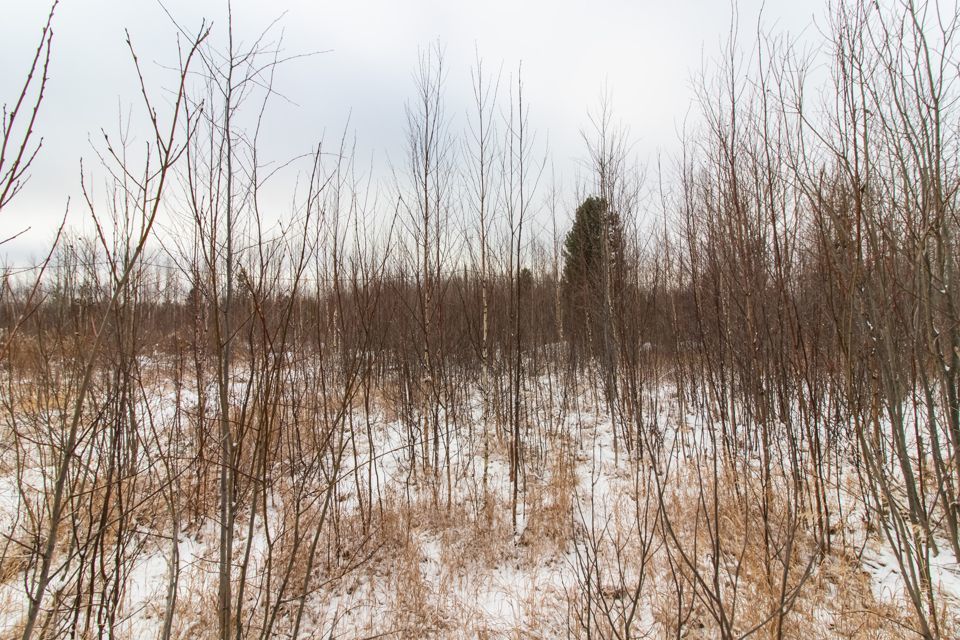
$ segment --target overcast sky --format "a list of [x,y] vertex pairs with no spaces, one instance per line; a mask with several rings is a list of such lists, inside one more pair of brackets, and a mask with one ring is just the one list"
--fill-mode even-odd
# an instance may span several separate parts
[[[541,145],[548,144],[556,171],[572,178],[585,154],[581,134],[606,85],[617,116],[628,128],[640,161],[677,151],[678,132],[692,107],[692,80],[705,61],[717,57],[730,29],[731,6],[723,0],[512,0],[462,2],[458,0],[339,0],[233,0],[237,38],[248,42],[276,18],[286,53],[324,52],[282,65],[275,84],[290,102],[275,101],[263,150],[264,157],[284,159],[307,151],[320,137],[335,138],[347,127],[356,135],[362,161],[382,169],[403,159],[405,101],[411,96],[418,49],[439,41],[446,51],[446,102],[454,130],[465,126],[464,115],[470,104],[470,68],[477,49],[489,69],[503,65],[505,77],[521,63],[531,124]],[[0,221],[3,238],[29,226],[31,231],[0,249],[6,259],[20,262],[44,248],[70,197],[72,228],[83,228],[84,212],[79,199],[79,163],[97,164],[93,147],[101,129],[116,130],[119,111],[141,106],[123,29],[128,29],[149,80],[163,85],[164,66],[176,64],[176,30],[157,0],[62,0],[54,21],[55,35],[50,81],[38,128],[45,145],[33,168],[31,181]],[[25,72],[48,8],[43,0],[1,0],[4,18],[0,23],[0,102],[11,103]],[[815,33],[814,19],[822,22],[825,4],[822,0],[740,0],[741,38],[752,38],[762,3],[765,28],[794,35]],[[226,0],[165,0],[165,6],[185,28],[197,29],[203,17],[214,23],[214,37],[223,42]]]

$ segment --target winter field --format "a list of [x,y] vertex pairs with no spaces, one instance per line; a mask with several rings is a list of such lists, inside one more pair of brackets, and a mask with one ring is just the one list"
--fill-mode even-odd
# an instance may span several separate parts
[[[732,435],[725,451],[715,409],[694,390],[664,382],[645,392],[640,440],[629,451],[614,429],[598,380],[554,370],[524,383],[521,467],[514,526],[509,434],[483,421],[483,395],[465,383],[460,405],[440,412],[439,448],[425,465],[421,423],[403,420],[398,388],[360,386],[345,395],[327,393],[324,416],[314,415],[323,362],[289,353],[282,387],[266,412],[260,377],[239,370],[229,391],[234,412],[250,415],[254,451],[240,453],[247,473],[238,476],[231,571],[237,630],[249,637],[624,638],[721,637],[901,638],[917,626],[905,593],[903,556],[870,521],[880,518],[850,451],[838,451],[823,473],[822,506],[809,502],[814,469],[804,469],[798,486],[784,455],[766,460],[758,444]],[[199,396],[215,397],[214,386],[202,391],[170,361],[144,357],[131,365],[138,381],[127,408],[139,430],[92,429],[81,437],[68,481],[74,489],[56,549],[53,576],[40,622],[44,636],[108,634],[117,637],[216,637],[219,531],[216,476],[202,477],[199,417],[211,410]],[[55,455],[37,444],[52,438],[43,428],[75,390],[64,372],[54,394],[39,394],[34,380],[6,384],[18,424],[5,433],[2,516],[5,529],[2,637],[19,637],[27,614],[31,546],[42,543],[33,532],[48,527]],[[946,540],[939,540],[940,552],[927,558],[942,637],[954,637],[960,627],[960,570]],[[287,426],[274,443],[261,443],[274,424]],[[105,371],[95,385],[107,392],[116,381]],[[647,351],[647,367],[660,371],[659,356]],[[101,407],[105,421],[115,408]]]
[[[960,56],[960,10],[934,2],[835,2],[818,24],[818,46],[803,51],[786,35],[760,30],[750,45],[735,30],[698,76],[678,155],[641,166],[608,98],[588,118],[581,175],[565,180],[553,173],[520,72],[494,75],[475,53],[469,105],[448,105],[444,47],[422,48],[404,114],[406,147],[384,179],[353,155],[348,134],[285,160],[264,157],[261,132],[282,92],[275,72],[285,64],[274,23],[256,38],[234,38],[234,25],[178,24],[169,60],[147,62],[127,35],[138,110],[93,142],[99,165],[83,164],[83,229],[62,225],[36,264],[4,267],[0,299],[0,640],[119,638],[244,640],[273,638],[960,639]],[[4,111],[0,159],[0,219],[21,196],[41,147],[37,126],[53,64],[55,1],[17,92]],[[292,176],[280,206],[271,180]]]

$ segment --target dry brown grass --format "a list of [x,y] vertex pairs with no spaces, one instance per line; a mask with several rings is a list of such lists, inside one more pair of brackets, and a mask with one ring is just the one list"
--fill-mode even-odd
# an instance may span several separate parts
[[577,478],[574,472],[573,461],[563,455],[559,455],[552,461],[543,484],[535,483],[528,492],[525,510],[529,514],[525,528],[518,541],[521,547],[526,547],[539,558],[551,558],[566,551],[573,535],[573,498],[575,494]]
[[[811,527],[796,525],[787,516],[784,489],[772,491],[769,515],[768,544],[764,544],[764,525],[759,496],[759,481],[753,478],[735,477],[728,472],[720,478],[719,507],[722,546],[721,581],[725,600],[730,604],[737,597],[735,628],[743,632],[760,625],[761,638],[774,633],[777,625],[776,612],[780,605],[781,585],[785,562],[787,566],[786,594],[798,593],[782,620],[784,637],[814,639],[825,638],[901,638],[907,629],[916,628],[908,607],[877,602],[871,588],[871,578],[862,568],[854,550],[838,547],[828,556],[821,558]],[[695,492],[692,479],[687,479],[671,494],[665,508],[686,553],[695,559],[704,576],[712,576],[706,519],[691,502],[691,492]],[[701,605],[696,605],[688,623],[693,637],[714,637],[718,631],[715,623]],[[676,629],[677,597],[666,590],[658,593],[658,620],[668,629]],[[693,583],[691,569],[682,567],[680,572],[689,597]],[[784,556],[788,539],[793,532],[795,536],[789,558]],[[703,488],[709,496],[714,486],[708,481]],[[812,561],[813,568],[808,578],[805,569]],[[699,549],[693,546],[694,539],[699,540]]]

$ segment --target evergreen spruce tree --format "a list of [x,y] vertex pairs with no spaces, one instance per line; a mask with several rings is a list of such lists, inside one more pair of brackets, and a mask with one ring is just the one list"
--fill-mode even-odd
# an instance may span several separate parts
[[577,209],[572,227],[565,237],[563,251],[564,262],[562,277],[562,290],[564,302],[564,330],[570,343],[575,363],[583,355],[594,355],[599,347],[600,324],[604,299],[604,264],[608,259],[611,293],[615,296],[622,280],[623,262],[624,258],[622,224],[616,212],[610,209],[603,198],[592,196],[585,199]]

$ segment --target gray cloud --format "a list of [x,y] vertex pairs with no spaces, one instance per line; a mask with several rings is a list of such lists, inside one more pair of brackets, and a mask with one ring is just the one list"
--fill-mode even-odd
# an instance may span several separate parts
[[[322,135],[337,137],[346,125],[356,132],[361,158],[383,168],[387,157],[402,161],[404,137],[404,104],[409,96],[419,47],[438,41],[445,47],[448,72],[447,103],[453,129],[460,129],[470,101],[469,72],[476,46],[490,69],[502,64],[505,78],[522,62],[531,122],[542,142],[548,139],[557,170],[571,176],[584,152],[580,132],[605,85],[610,89],[617,115],[630,129],[640,159],[677,148],[677,130],[689,110],[693,94],[690,80],[705,58],[716,57],[730,27],[730,4],[717,1],[508,1],[470,2],[426,0],[341,2],[236,0],[233,4],[237,37],[248,42],[275,18],[285,13],[274,35],[282,33],[287,53],[327,52],[286,64],[277,75],[277,88],[293,102],[275,101],[264,142],[264,156],[281,159],[306,151]],[[114,130],[120,113],[141,108],[133,69],[124,40],[128,29],[153,86],[170,86],[170,73],[163,67],[176,63],[175,29],[155,0],[75,0],[62,3],[57,15],[51,80],[38,129],[45,141],[29,185],[0,221],[0,233],[6,235],[31,225],[30,233],[1,249],[11,259],[21,260],[45,246],[69,196],[75,226],[82,226],[83,214],[79,199],[79,162],[96,163],[89,139],[99,142],[99,129]],[[21,80],[47,8],[40,2],[7,2],[0,30],[0,100],[10,102]],[[808,28],[815,14],[821,16],[825,3],[772,0],[764,3],[764,24],[797,34]],[[165,5],[180,23],[195,30],[204,17],[214,22],[215,36],[222,42],[226,23],[225,1],[169,0]],[[746,40],[755,30],[760,1],[740,2],[741,29]]]

